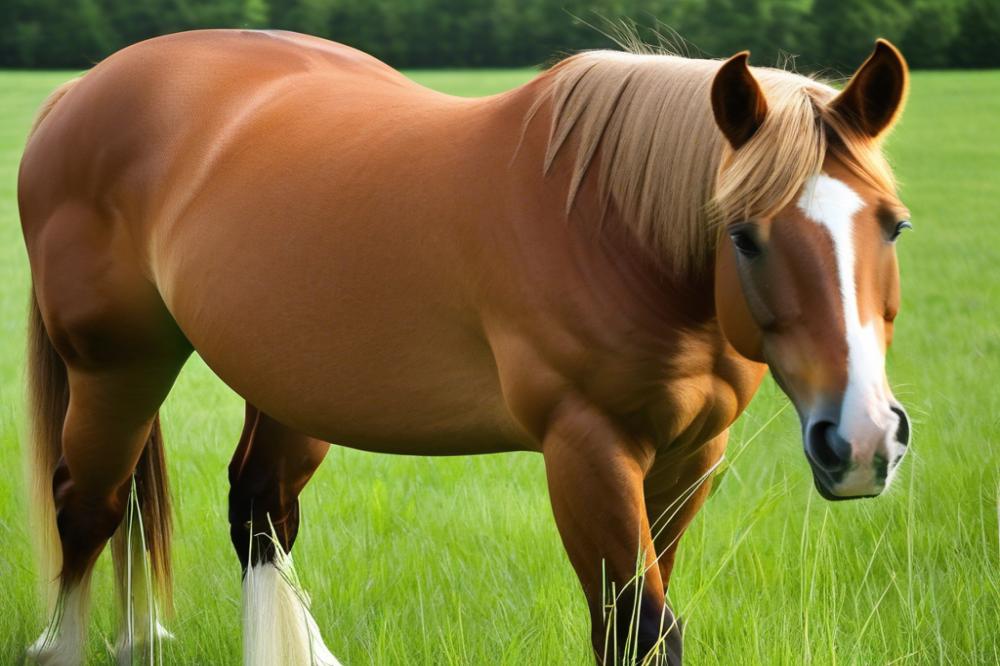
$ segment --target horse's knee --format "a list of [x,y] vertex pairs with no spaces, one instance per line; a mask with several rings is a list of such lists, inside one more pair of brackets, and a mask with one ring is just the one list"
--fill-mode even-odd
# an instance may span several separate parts
[[662,607],[662,613],[657,615],[656,620],[657,633],[655,645],[642,654],[646,655],[655,651],[655,657],[645,663],[667,666],[678,666],[682,663],[683,629],[680,619],[676,617],[670,608],[665,603]]
[[244,462],[238,474],[231,475],[229,495],[229,517],[231,541],[243,568],[262,562],[273,561],[276,545],[286,552],[290,550],[297,534],[299,521],[297,494],[287,492],[276,464],[259,456],[253,456]]
[[327,453],[328,445],[289,429],[248,404],[244,431],[229,468],[230,489],[229,496],[229,517],[231,541],[245,570],[249,565],[273,560],[276,545],[286,552],[291,550],[298,532],[299,522],[298,496]]
[[244,570],[254,564],[273,561],[276,546],[287,552],[291,550],[298,532],[299,520],[298,499],[294,498],[282,500],[278,481],[254,493],[254,485],[238,482],[231,486],[229,496],[229,517],[231,541]]
[[668,606],[661,600],[654,599],[645,593],[639,593],[638,600],[632,586],[618,592],[613,606],[602,607],[599,616],[593,615],[592,639],[598,663],[608,666],[630,663],[638,663],[656,666],[680,666],[682,657],[682,627]]

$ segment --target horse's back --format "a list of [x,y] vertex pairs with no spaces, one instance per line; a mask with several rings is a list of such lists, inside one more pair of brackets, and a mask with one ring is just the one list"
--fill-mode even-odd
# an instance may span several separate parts
[[[92,188],[84,192],[83,181],[102,179],[100,196],[112,196],[108,189],[115,177],[136,165],[137,160],[151,157],[161,164],[176,163],[175,147],[197,156],[199,142],[204,146],[205,134],[250,121],[266,102],[275,102],[292,90],[324,90],[344,103],[386,89],[398,95],[432,95],[382,62],[350,47],[295,33],[218,30],[206,30],[167,35],[135,44],[115,53],[87,72],[46,118],[27,147],[21,165],[21,194],[29,200],[48,183],[50,188],[60,186],[77,194],[98,195]],[[53,179],[53,169],[66,172],[63,179]],[[51,200],[50,190],[40,199]]]

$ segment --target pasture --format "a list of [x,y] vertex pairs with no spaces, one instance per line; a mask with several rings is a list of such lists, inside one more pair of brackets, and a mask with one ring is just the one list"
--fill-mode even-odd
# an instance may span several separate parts
[[[734,429],[724,479],[683,541],[669,598],[687,624],[685,651],[689,664],[1000,664],[1000,546],[997,521],[1000,480],[1000,316],[1000,72],[915,72],[908,108],[888,147],[916,228],[899,241],[904,302],[889,358],[889,376],[915,424],[912,451],[889,495],[876,500],[829,504],[816,494],[801,448],[798,420],[770,379]],[[302,498],[303,528],[293,554],[328,646],[348,666],[363,664],[591,664],[586,607],[556,532],[547,498],[541,456],[526,453],[450,459],[392,457],[334,448]],[[164,646],[168,664],[239,664],[240,660],[240,574],[228,537],[226,466],[240,432],[243,403],[196,358],[191,359],[162,410],[175,506],[176,616],[168,622],[177,639]],[[23,348],[29,279],[16,209],[16,172],[25,134],[39,102],[70,72],[0,72],[0,463],[0,663],[15,663],[43,624],[26,521],[24,482]],[[478,95],[506,89],[531,77],[529,70],[411,72],[414,79],[453,94]],[[109,556],[98,567],[88,663],[108,663],[116,626]]]

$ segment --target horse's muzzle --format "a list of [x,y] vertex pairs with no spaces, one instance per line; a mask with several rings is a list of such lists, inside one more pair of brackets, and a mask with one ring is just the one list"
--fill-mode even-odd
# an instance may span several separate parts
[[826,499],[833,501],[877,496],[889,485],[895,470],[908,447],[910,438],[910,423],[905,410],[895,403],[885,406],[885,418],[870,420],[869,427],[860,431],[866,435],[849,439],[842,434],[843,429],[836,418],[831,418],[830,410],[821,410],[809,416],[803,432],[805,454],[811,466],[817,491]]

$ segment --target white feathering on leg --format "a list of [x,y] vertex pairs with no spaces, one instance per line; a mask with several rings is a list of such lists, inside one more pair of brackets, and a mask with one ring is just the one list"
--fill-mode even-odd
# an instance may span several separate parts
[[27,650],[27,662],[41,666],[78,666],[83,663],[83,654],[86,638],[89,586],[89,579],[84,581],[60,593],[50,621],[39,637]]
[[293,666],[341,666],[324,643],[318,627],[309,610],[309,599],[298,580],[290,555],[283,552],[275,541],[275,561],[249,566],[244,579],[243,610],[243,645],[245,666],[271,666],[278,664]]

